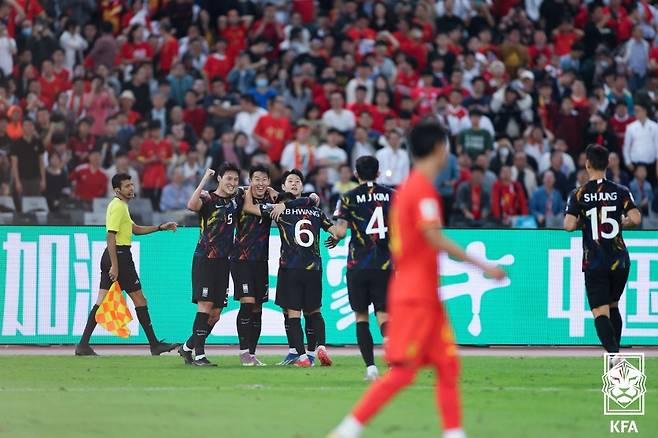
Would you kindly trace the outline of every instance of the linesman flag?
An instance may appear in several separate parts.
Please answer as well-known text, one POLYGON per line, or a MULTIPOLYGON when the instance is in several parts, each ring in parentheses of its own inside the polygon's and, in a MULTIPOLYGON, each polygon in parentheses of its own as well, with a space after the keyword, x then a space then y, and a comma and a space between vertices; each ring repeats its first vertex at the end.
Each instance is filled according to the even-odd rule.
POLYGON ((122 338, 128 338, 130 335, 130 329, 126 326, 133 319, 127 305, 126 301, 119 283, 115 281, 111 286, 102 303, 97 310, 95 318, 97 323, 110 332, 122 338))

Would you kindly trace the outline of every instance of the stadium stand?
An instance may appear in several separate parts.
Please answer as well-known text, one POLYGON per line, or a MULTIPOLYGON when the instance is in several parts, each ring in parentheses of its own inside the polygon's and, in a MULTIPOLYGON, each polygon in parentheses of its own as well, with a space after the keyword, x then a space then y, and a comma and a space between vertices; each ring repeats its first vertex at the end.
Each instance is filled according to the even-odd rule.
MULTIPOLYGON (((76 3, 59 0, 0 1, 0 209, 2 214, 37 211, 38 221, 52 223, 93 223, 112 192, 109 181, 117 171, 133 174, 138 194, 130 209, 147 221, 163 209, 180 210, 180 194, 195 187, 206 168, 229 160, 245 170, 254 162, 272 165, 275 188, 281 172, 296 166, 309 175, 305 190, 319 193, 326 211, 331 212, 339 194, 351 186, 353 162, 363 154, 375 154, 383 165, 380 182, 395 186, 407 175, 410 166, 404 138, 410 127, 427 116, 441 121, 451 132, 451 155, 445 172, 435 181, 445 201, 445 223, 463 227, 559 227, 568 192, 583 182, 583 150, 588 143, 599 143, 614 152, 608 177, 630 188, 646 217, 644 228, 658 226, 657 168, 658 126, 654 121, 658 94, 658 10, 648 2, 613 1, 569 2, 550 0, 531 2, 493 0, 477 1, 297 0, 293 1, 121 0, 76 3)), ((16 215, 10 221, 24 223, 34 216, 16 215)), ((177 214, 184 223, 196 224, 195 219, 177 214)))

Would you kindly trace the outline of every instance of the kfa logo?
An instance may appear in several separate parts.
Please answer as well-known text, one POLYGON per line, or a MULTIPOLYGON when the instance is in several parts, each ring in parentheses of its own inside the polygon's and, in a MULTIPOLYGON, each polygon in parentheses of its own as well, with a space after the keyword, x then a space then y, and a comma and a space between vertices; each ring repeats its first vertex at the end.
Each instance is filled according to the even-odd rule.
POLYGON ((604 373, 602 377, 603 383, 602 391, 604 395, 604 415, 644 415, 646 386, 646 377, 644 371, 644 353, 619 353, 613 354, 605 353, 604 358, 604 373))

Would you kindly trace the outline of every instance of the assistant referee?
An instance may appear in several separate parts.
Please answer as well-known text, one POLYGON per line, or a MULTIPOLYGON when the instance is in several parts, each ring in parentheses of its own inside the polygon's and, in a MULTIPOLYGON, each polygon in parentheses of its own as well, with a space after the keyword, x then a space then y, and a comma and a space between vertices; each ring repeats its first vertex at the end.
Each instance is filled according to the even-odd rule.
POLYGON ((75 351, 75 356, 96 356, 95 351, 89 345, 90 338, 96 326, 96 312, 114 281, 118 281, 121 288, 126 292, 133 302, 138 319, 148 339, 152 355, 158 355, 175 349, 179 344, 160 342, 155 336, 142 287, 132 259, 131 248, 132 234, 143 235, 159 231, 171 230, 175 232, 177 228, 177 222, 169 222, 154 226, 138 226, 131 219, 127 203, 134 197, 134 185, 129 174, 119 173, 112 178, 112 186, 115 192, 115 198, 108 204, 106 216, 107 246, 101 258, 101 277, 98 298, 89 315, 83 335, 75 351))

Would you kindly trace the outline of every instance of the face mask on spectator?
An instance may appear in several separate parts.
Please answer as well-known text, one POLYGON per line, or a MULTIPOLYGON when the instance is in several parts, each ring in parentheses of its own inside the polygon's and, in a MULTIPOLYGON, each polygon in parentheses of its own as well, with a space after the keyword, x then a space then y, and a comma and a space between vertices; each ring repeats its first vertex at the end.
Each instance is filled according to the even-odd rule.
POLYGON ((256 80, 256 85, 258 88, 262 88, 267 87, 268 83, 267 79, 260 79, 256 80))
POLYGON ((22 28, 22 34, 26 37, 30 37, 32 34, 32 28, 30 27, 26 28, 22 28))

